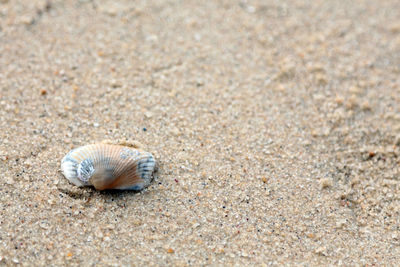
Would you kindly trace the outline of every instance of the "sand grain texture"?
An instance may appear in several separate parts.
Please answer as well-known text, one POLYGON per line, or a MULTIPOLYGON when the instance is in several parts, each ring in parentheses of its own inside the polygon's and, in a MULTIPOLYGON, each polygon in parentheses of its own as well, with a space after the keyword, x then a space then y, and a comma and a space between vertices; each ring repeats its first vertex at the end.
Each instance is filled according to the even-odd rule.
POLYGON ((397 265, 400 259, 400 11, 400 1, 153 1, 2 1, 0 5, 0 264, 7 265, 134 265, 281 265, 353 265, 360 264, 397 265), (89 188, 76 188, 60 174, 60 160, 71 148, 104 140, 135 140, 155 156, 160 165, 158 177, 147 190, 137 194, 129 192, 97 192, 89 188))

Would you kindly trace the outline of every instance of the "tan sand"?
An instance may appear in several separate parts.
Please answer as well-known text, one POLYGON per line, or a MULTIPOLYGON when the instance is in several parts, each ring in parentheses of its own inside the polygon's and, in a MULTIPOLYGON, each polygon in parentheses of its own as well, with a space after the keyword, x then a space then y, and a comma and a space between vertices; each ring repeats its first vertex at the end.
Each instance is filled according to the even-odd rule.
POLYGON ((163 266, 238 265, 398 265, 400 258, 400 5, 399 0, 319 1, 151 1, 19 1, 0 0, 0 263, 7 266, 58 265, 82 266, 155 265, 163 266), (90 188, 76 188, 60 174, 60 160, 71 148, 103 140, 136 140, 155 155, 160 165, 158 177, 144 192, 98 192, 90 188))

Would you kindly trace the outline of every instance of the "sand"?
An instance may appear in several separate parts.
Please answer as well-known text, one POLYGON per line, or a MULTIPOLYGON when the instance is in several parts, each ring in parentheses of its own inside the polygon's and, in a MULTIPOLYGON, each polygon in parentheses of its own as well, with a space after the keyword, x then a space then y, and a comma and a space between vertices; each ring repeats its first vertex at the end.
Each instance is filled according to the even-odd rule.
POLYGON ((0 265, 50 266, 171 266, 328 265, 397 265, 400 259, 400 4, 398 0, 323 1, 83 1, 16 1, 0 0, 0 265), (60 174, 60 160, 71 148, 104 140, 135 140, 155 155, 160 167, 155 181, 143 192, 99 192, 89 188, 76 188, 60 174))

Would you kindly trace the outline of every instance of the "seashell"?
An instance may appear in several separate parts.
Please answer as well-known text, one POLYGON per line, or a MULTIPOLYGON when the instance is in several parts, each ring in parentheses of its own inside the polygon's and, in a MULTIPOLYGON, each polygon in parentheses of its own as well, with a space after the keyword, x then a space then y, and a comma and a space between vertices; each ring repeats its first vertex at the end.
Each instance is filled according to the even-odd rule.
POLYGON ((93 186, 99 190, 111 189, 130 190, 141 190, 149 185, 152 179, 156 164, 154 157, 151 153, 139 150, 132 147, 128 147, 119 145, 114 145, 101 143, 83 146, 72 150, 62 159, 61 168, 64 175, 68 180, 77 186, 93 186))

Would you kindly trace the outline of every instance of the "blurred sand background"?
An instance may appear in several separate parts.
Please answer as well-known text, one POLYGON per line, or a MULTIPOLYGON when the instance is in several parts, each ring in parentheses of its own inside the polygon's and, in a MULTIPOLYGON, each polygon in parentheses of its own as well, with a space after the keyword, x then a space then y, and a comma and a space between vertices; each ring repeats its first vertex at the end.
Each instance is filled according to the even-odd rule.
POLYGON ((398 265, 400 258, 400 2, 367 0, 345 1, 229 1, 40 1, 0 0, 0 265, 144 266, 228 265, 398 265), (70 149, 103 140, 136 140, 155 155, 160 165, 157 179, 144 192, 97 192, 90 188, 78 189, 63 178, 59 170, 62 158, 70 149))

